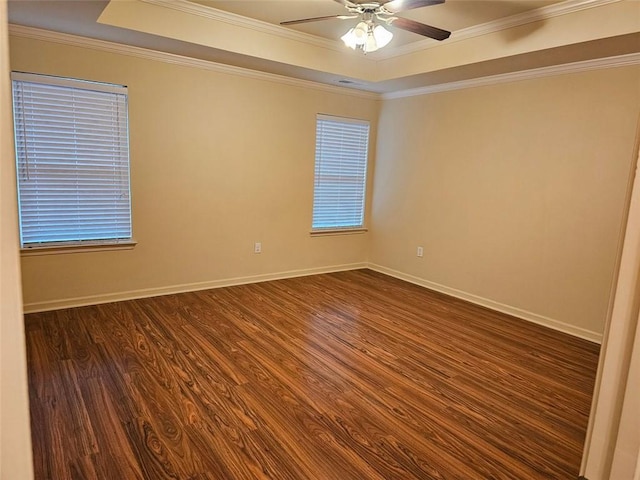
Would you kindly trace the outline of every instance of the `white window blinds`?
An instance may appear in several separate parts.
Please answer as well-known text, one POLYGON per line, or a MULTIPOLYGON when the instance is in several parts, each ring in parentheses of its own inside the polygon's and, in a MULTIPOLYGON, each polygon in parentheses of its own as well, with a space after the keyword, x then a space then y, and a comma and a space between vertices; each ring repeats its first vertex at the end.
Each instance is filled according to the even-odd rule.
POLYGON ((317 115, 314 198, 313 211, 312 230, 363 228, 364 212, 369 130, 369 123, 365 121, 317 115))
POLYGON ((130 206, 127 89, 122 86, 38 75, 15 73, 12 75, 15 134, 21 237, 22 247, 47 246, 53 244, 112 243, 132 239, 130 206))

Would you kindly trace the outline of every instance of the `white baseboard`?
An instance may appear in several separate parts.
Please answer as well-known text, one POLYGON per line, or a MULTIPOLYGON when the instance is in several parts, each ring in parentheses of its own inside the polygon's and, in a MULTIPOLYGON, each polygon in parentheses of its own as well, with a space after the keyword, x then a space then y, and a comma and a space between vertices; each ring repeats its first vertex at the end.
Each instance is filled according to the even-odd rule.
POLYGON ((524 310, 475 295, 407 274, 380 265, 368 263, 368 268, 375 271, 442 293, 497 311, 556 330, 590 341, 596 343, 602 343, 602 334, 578 327, 556 320, 524 310))
POLYGON ((368 263, 359 263, 345 264, 315 268, 295 270, 273 273, 231 278, 211 281, 135 290, 47 301, 28 303, 24 303, 24 313, 33 313, 114 302, 196 291, 246 284, 334 272, 367 268, 368 263))
POLYGON ((597 343, 602 343, 602 334, 571 325, 566 323, 491 300, 417 277, 376 264, 362 262, 307 269, 303 269, 202 282, 120 292, 39 302, 28 303, 24 304, 24 313, 32 313, 92 305, 195 291, 290 278, 366 268, 436 291, 497 311, 597 343))

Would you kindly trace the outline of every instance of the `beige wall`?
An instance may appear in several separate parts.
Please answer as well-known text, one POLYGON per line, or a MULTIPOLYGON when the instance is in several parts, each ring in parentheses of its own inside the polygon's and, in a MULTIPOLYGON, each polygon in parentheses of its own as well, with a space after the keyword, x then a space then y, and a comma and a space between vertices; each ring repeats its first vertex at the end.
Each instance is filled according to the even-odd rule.
POLYGON ((370 261, 388 271, 511 312, 589 338, 598 339, 603 330, 618 252, 634 148, 640 101, 640 69, 634 66, 543 78, 386 101, 381 108, 374 188, 370 261), (416 258, 416 246, 424 246, 424 258, 416 258))
POLYGON ((13 138, 11 115, 9 68, 8 64, 7 5, 5 0, 0 0, 0 200, 0 480, 28 480, 33 478, 28 402, 25 343, 24 335, 20 278, 18 233, 13 138))
POLYGON ((74 77, 128 85, 129 89, 130 142, 134 238, 140 243, 132 251, 121 251, 23 257, 24 300, 27 309, 55 307, 70 303, 91 303, 116 297, 124 291, 136 296, 180 288, 187 289, 235 279, 245 280, 285 272, 301 273, 366 262, 367 234, 310 237, 315 140, 315 114, 322 113, 368 119, 375 133, 379 105, 376 99, 340 94, 99 51, 21 38, 11 37, 11 69, 74 77), (262 242, 263 254, 253 254, 254 241, 262 242))
POLYGON ((131 155, 134 235, 139 244, 134 250, 26 257, 22 260, 26 309, 33 310, 137 296, 363 265, 368 261, 381 270, 597 341, 601 338, 618 251, 638 114, 640 69, 628 67, 571 74, 393 100, 376 100, 20 37, 11 38, 12 69, 127 84, 130 92, 131 155), (369 234, 310 238, 315 114, 319 112, 368 119, 380 125, 376 161, 369 234), (252 254, 254 241, 263 242, 263 254, 252 254), (425 247, 425 257, 416 258, 416 246, 425 247))

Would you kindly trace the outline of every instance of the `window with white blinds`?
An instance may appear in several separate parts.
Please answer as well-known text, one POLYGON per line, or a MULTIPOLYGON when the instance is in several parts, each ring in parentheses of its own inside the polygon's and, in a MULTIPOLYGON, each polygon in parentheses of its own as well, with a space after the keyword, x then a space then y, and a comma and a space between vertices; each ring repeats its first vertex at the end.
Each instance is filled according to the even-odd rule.
POLYGON ((127 88, 123 86, 31 74, 13 73, 12 80, 21 239, 23 248, 62 245, 117 243, 130 241, 132 236, 129 175, 128 108, 127 88))
POLYGON ((369 123, 365 121, 318 115, 316 129, 315 175, 312 231, 363 228, 369 132, 369 123))

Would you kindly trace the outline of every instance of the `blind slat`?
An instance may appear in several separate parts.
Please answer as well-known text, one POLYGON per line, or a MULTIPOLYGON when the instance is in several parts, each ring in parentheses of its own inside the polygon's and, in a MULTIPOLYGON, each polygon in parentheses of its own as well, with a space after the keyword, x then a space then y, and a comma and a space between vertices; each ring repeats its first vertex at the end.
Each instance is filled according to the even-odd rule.
POLYGON ((364 212, 369 130, 369 122, 318 115, 316 130, 316 145, 314 199, 312 229, 362 227, 364 219, 364 212))
POLYGON ((131 239, 131 207, 130 200, 127 95, 126 87, 43 76, 16 74, 13 78, 13 94, 21 236, 22 246, 62 242, 110 241, 131 239))

